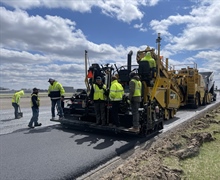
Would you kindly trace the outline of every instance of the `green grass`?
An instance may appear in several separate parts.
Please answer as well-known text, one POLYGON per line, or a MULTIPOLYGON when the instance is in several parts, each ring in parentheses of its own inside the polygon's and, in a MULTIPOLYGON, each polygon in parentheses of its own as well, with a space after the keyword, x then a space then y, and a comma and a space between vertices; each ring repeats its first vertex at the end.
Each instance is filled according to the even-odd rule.
MULTIPOLYGON (((215 141, 207 142, 203 144, 200 148, 200 152, 198 156, 196 157, 187 159, 183 161, 180 161, 180 165, 182 168, 184 172, 183 179, 204 180, 219 180, 220 178, 220 133, 213 134, 214 130, 220 132, 220 124, 218 124, 212 123, 214 124, 210 124, 210 127, 199 131, 192 131, 195 132, 208 132, 212 134, 215 139, 215 141)), ((220 116, 218 116, 214 118, 214 119, 220 122, 220 116)))
POLYGON ((202 180, 219 180, 220 178, 220 134, 215 134, 216 140, 212 142, 206 143, 204 143, 200 150, 200 152, 198 156, 193 158, 187 159, 183 161, 180 162, 180 166, 181 165, 184 172, 183 179, 202 180))
MULTIPOLYGON (((182 169, 184 173, 181 178, 183 179, 190 180, 219 180, 220 178, 220 123, 219 124, 215 123, 211 123, 209 127, 204 129, 198 130, 192 128, 186 130, 183 134, 190 136, 191 133, 202 132, 208 132, 212 134, 215 139, 215 141, 208 142, 204 143, 203 144, 200 148, 200 152, 198 156, 184 160, 180 161, 177 157, 170 155, 168 156, 163 159, 163 164, 173 169, 182 169), (219 133, 214 134, 213 131, 219 132, 219 133)), ((181 143, 184 147, 186 140, 180 136, 174 137, 174 142, 178 142, 181 143)), ((214 119, 220 122, 220 116, 220 115, 214 117, 214 119)))
POLYGON ((164 165, 165 165, 172 169, 181 169, 179 162, 179 159, 177 157, 173 156, 167 156, 169 157, 165 157, 163 160, 164 165))

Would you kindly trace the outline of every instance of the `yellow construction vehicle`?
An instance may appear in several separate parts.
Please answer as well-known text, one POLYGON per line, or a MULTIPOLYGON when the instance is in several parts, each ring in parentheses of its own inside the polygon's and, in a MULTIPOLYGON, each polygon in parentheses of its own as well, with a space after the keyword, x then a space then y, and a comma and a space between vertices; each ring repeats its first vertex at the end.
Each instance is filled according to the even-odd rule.
MULTIPOLYGON (((85 78, 86 90, 80 92, 73 95, 65 106, 64 109, 64 119, 60 120, 59 122, 64 125, 74 125, 74 127, 82 127, 85 129, 92 129, 125 133, 137 134, 136 132, 130 132, 128 128, 132 126, 132 117, 131 108, 127 100, 127 95, 130 80, 129 75, 131 72, 135 72, 140 75, 142 84, 142 98, 141 107, 139 108, 140 120, 139 118, 140 126, 140 130, 138 134, 145 135, 156 133, 163 129, 163 124, 164 120, 168 120, 174 117, 178 109, 182 106, 190 105, 194 108, 196 108, 200 105, 210 103, 211 101, 216 99, 214 92, 213 74, 211 73, 201 75, 198 71, 196 63, 193 68, 189 66, 179 69, 170 66, 167 59, 164 60, 160 53, 160 45, 161 39, 160 34, 158 34, 157 43, 157 54, 155 49, 148 47, 142 51, 138 51, 136 58, 138 65, 131 65, 133 51, 129 51, 127 58, 127 65, 118 68, 116 64, 113 65, 107 64, 103 66, 98 64, 92 64, 87 70, 87 51, 85 51, 85 78), (110 80, 112 75, 117 75, 121 84, 124 88, 125 93, 120 104, 119 115, 121 126, 117 127, 96 125, 94 106, 89 97, 90 88, 97 76, 100 76, 109 89, 111 81, 110 80), (150 70, 146 79, 141 73, 140 68, 143 65, 142 60, 146 53, 151 54, 151 57, 156 61, 156 69, 143 67, 146 69, 150 70), (207 80, 203 80, 205 76, 207 80)), ((111 116, 111 102, 106 100, 106 114, 107 122, 111 122, 110 118, 111 116)))
MULTIPOLYGON (((155 96, 155 92, 160 90, 157 88, 166 87, 167 91, 172 90, 172 93, 177 93, 180 106, 188 106, 195 109, 201 105, 205 105, 210 103, 216 100, 216 95, 214 92, 214 82, 213 78, 214 74, 213 72, 199 72, 197 68, 197 63, 189 64, 184 64, 172 66, 168 66, 168 59, 164 61, 162 56, 160 56, 160 53, 156 54, 154 49, 148 47, 143 51, 138 51, 136 59, 138 63, 144 56, 146 52, 150 52, 152 56, 157 62, 157 75, 154 87, 152 88, 151 99, 155 97, 158 101, 162 99, 155 96), (184 67, 179 69, 178 70, 178 66, 184 67)), ((177 106, 178 102, 176 100, 174 107, 179 108, 177 106)), ((157 43, 160 41, 160 35, 158 35, 157 43)), ((158 51, 159 53, 160 47, 158 43, 158 51)), ((166 101, 169 102, 170 98, 166 101)), ((165 104, 169 106, 169 103, 165 104)))
POLYGON ((181 98, 180 95, 180 91, 174 79, 173 80, 173 75, 169 70, 168 60, 167 58, 165 62, 163 59, 160 55, 160 40, 161 42, 160 34, 158 34, 158 37, 156 41, 158 44, 158 54, 155 53, 155 49, 152 48, 152 49, 148 46, 145 50, 136 52, 138 53, 136 59, 138 64, 139 64, 141 60, 145 55, 147 52, 151 52, 151 56, 156 62, 156 72, 152 78, 151 81, 152 84, 147 83, 147 82, 142 80, 143 88, 143 103, 145 104, 154 101, 153 105, 154 105, 158 106, 161 110, 161 114, 162 114, 165 120, 167 120, 174 117, 178 108, 180 107, 181 98))

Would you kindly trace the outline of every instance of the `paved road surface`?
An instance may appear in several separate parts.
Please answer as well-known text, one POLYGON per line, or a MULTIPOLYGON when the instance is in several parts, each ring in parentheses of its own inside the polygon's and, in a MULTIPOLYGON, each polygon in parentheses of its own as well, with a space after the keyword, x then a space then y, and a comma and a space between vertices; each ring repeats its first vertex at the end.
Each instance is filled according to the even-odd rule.
POLYGON ((75 177, 86 172, 97 165, 110 159, 118 155, 123 152, 128 148, 138 143, 139 139, 135 137, 125 137, 118 135, 111 136, 93 132, 87 132, 65 129, 60 124, 49 121, 51 115, 50 110, 50 106, 41 106, 39 121, 43 124, 40 128, 30 129, 26 127, 31 117, 32 113, 30 108, 25 108, 24 104, 22 109, 24 117, 20 119, 14 119, 13 110, 12 106, 10 106, 10 101, 9 99, 7 105, 10 109, 0 109, 0 174, 1 180, 28 180, 32 179, 37 180, 45 180, 66 179, 69 177, 75 177))
MULTIPOLYGON (((62 128, 58 123, 50 122, 50 106, 42 106, 40 110, 40 121, 44 126, 33 129, 29 129, 26 127, 31 116, 31 108, 23 108, 24 118, 17 120, 13 119, 13 109, 0 109, 0 174, 1 180, 28 180, 32 179, 37 180, 50 180, 74 178, 81 174, 82 174, 104 162, 105 162, 114 157, 119 155, 126 150, 133 147, 138 144, 142 139, 120 135, 109 136, 108 134, 100 133, 79 131, 66 129, 62 128)), ((214 103, 206 107, 202 107, 197 110, 183 110, 179 112, 174 120, 165 122, 165 132, 180 122, 198 114, 200 110, 205 110, 214 105, 214 103)))

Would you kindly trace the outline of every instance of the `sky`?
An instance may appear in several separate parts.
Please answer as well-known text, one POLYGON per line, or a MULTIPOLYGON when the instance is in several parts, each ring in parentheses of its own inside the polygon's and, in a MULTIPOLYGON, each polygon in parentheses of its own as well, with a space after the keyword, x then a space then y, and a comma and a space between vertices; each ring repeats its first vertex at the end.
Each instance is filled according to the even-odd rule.
POLYGON ((127 64, 127 55, 131 50, 133 51, 132 64, 137 66, 136 57, 137 50, 143 50, 148 46, 157 49, 156 41, 158 33, 161 33, 161 55, 169 60, 170 65, 189 64, 196 64, 200 72, 206 71, 210 71, 214 72, 215 85, 220 88, 220 15, 220 0, 61 0, 0 0, 0 87, 18 90, 22 88, 31 89, 35 87, 42 89, 47 89, 49 85, 48 79, 53 78, 59 82, 64 86, 70 86, 76 88, 85 88, 85 50, 88 50, 88 66, 94 63, 102 65, 108 64, 115 64, 119 67, 127 64))

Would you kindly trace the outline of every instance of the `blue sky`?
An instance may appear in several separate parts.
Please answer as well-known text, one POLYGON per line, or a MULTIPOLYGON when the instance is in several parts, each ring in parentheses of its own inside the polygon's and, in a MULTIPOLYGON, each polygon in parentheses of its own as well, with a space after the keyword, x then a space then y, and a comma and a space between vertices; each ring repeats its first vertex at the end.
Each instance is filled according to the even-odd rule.
POLYGON ((75 88, 85 88, 84 80, 85 76, 84 63, 84 51, 87 50, 90 64, 95 63, 103 64, 110 63, 119 65, 126 65, 128 51, 133 50, 132 64, 137 65, 136 60, 136 51, 145 49, 147 45, 156 49, 156 43, 157 33, 161 33, 162 40, 161 45, 161 54, 169 59, 171 65, 191 63, 197 63, 199 71, 214 71, 216 84, 220 89, 220 35, 219 31, 220 27, 220 0, 205 0, 201 1, 195 0, 98 0, 34 0, 30 1, 22 0, 0 0, 0 37, 1 41, 0 46, 0 87, 13 89, 30 88, 37 87, 41 89, 47 89, 49 84, 47 82, 49 78, 54 78, 63 84, 63 86, 72 86, 75 88))

